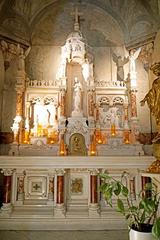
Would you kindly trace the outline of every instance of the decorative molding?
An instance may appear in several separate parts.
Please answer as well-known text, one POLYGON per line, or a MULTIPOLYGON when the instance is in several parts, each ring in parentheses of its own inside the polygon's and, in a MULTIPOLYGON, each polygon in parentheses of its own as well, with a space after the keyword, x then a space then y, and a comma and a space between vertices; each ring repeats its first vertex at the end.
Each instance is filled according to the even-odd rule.
POLYGON ((88 170, 90 174, 90 175, 97 176, 99 174, 100 170, 98 169, 88 169, 88 170))
POLYGON ((6 168, 4 169, 2 169, 1 172, 2 174, 3 172, 4 176, 12 176, 14 171, 14 169, 6 168))
POLYGON ((67 172, 63 169, 56 169, 55 171, 57 176, 65 176, 63 175, 67 172))

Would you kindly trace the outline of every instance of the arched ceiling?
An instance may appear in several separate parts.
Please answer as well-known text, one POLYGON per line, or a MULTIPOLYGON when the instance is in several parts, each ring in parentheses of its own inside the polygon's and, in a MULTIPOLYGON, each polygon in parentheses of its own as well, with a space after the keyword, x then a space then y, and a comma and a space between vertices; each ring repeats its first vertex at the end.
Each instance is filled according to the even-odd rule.
POLYGON ((87 40, 92 45, 99 44, 97 45, 113 44, 117 45, 123 43, 129 44, 138 38, 140 40, 152 34, 158 30, 160 26, 160 0, 82 0, 0 0, 0 34, 10 38, 18 39, 27 43, 41 44, 44 43, 62 44, 66 36, 73 28, 73 18, 70 13, 73 11, 75 4, 78 4, 80 10, 83 14, 81 26, 87 40))

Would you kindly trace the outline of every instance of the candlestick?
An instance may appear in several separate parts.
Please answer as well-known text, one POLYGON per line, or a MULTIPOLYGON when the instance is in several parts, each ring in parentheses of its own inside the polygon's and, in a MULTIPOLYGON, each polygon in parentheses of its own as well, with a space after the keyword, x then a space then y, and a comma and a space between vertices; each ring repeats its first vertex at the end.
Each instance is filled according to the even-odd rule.
POLYGON ((112 124, 111 127, 111 136, 116 136, 116 129, 115 124, 112 124))

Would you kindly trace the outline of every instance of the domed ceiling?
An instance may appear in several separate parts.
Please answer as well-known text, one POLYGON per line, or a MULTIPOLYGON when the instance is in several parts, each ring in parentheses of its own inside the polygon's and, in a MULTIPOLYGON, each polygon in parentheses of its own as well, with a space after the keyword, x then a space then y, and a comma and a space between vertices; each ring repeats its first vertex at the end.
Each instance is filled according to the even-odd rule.
POLYGON ((74 0, 0 0, 0 31, 1 37, 4 36, 15 40, 25 44, 40 45, 63 45, 66 38, 73 29, 73 15, 71 14, 74 10, 75 5, 78 6, 79 10, 82 14, 81 19, 81 31, 91 46, 101 46, 120 45, 124 44, 128 46, 153 36, 160 26, 160 0, 80 0, 82 1, 74 0))

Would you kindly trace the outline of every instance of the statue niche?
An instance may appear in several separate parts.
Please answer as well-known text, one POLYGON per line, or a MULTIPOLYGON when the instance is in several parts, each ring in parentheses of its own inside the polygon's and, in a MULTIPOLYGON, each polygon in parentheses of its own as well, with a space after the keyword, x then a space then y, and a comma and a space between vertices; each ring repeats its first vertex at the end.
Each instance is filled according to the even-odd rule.
POLYGON ((66 114, 69 118, 69 116, 76 117, 82 117, 85 115, 86 115, 85 103, 86 95, 85 90, 86 88, 84 80, 82 75, 81 66, 80 64, 73 64, 69 63, 68 65, 67 63, 67 83, 66 102, 66 106, 68 106, 66 110, 66 114))
POLYGON ((69 140, 69 155, 74 156, 83 156, 87 155, 87 149, 85 143, 85 139, 83 135, 79 133, 76 133, 72 135, 71 136, 69 140))

